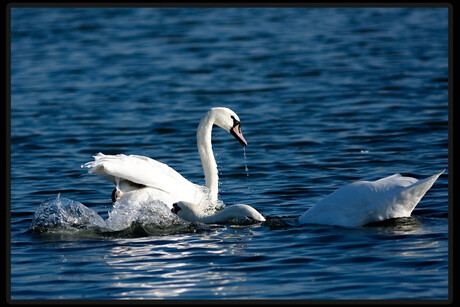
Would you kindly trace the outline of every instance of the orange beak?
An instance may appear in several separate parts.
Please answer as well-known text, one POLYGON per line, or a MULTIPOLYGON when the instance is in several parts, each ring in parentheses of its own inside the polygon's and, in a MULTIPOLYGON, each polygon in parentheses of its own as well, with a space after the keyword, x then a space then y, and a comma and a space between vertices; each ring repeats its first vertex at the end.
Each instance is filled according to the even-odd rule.
POLYGON ((240 143, 243 147, 246 147, 247 145, 247 143, 241 131, 240 124, 238 123, 235 125, 234 125, 230 132, 240 143))

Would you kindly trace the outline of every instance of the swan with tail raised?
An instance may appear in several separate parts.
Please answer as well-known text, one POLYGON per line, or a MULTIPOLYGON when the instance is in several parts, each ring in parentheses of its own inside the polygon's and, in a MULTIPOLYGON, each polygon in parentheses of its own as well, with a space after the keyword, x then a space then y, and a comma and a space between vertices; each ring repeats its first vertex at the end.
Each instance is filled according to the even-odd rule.
POLYGON ((173 204, 179 201, 186 201, 197 205, 204 209, 210 202, 217 205, 218 197, 218 171, 211 144, 211 132, 214 125, 218 126, 230 133, 238 140, 243 147, 248 145, 242 134, 240 120, 237 114, 228 108, 222 107, 218 107, 210 109, 200 122, 197 131, 197 144, 205 177, 206 187, 192 183, 166 164, 144 156, 119 154, 115 155, 105 155, 99 152, 93 160, 81 166, 89 168, 88 172, 100 175, 111 181, 116 187, 112 194, 113 202, 123 198, 147 197, 163 201, 171 208, 173 204))
POLYGON ((417 204, 437 179, 444 171, 420 180, 410 177, 406 177, 396 174, 374 181, 360 181, 346 185, 327 196, 309 209, 302 215, 298 219, 301 224, 309 224, 307 223, 354 227, 361 226, 373 222, 378 222, 389 219, 403 217, 409 217, 417 204))

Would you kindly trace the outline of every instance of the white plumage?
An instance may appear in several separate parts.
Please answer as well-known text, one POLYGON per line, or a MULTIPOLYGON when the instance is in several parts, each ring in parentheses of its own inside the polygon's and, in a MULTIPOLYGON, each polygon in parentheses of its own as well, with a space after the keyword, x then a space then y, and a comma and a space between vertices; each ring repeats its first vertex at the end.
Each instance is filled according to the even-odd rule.
POLYGON ((299 217, 299 223, 304 224, 311 223, 318 224, 335 225, 352 227, 361 226, 371 222, 376 222, 388 219, 402 217, 408 217, 421 199, 437 179, 444 171, 437 174, 421 180, 410 177, 404 177, 399 174, 395 174, 375 181, 360 181, 346 185, 330 194, 310 208, 304 214, 299 217))
POLYGON ((105 155, 99 152, 93 160, 81 166, 89 168, 89 172, 100 175, 111 181, 116 187, 112 195, 113 201, 124 198, 134 202, 137 196, 140 199, 151 198, 165 202, 171 209, 174 202, 185 201, 198 205, 203 210, 213 206, 218 206, 218 175, 217 166, 212 149, 211 138, 212 127, 216 125, 231 133, 243 146, 247 145, 240 128, 240 120, 236 113, 227 108, 211 108, 201 120, 197 130, 197 144, 204 172, 206 183, 206 187, 192 183, 166 164, 144 156, 119 154, 115 155, 105 155))
POLYGON ((83 167, 90 168, 89 173, 94 173, 103 176, 112 182, 121 193, 120 197, 125 194, 132 192, 142 192, 141 189, 150 189, 149 194, 159 200, 161 200, 171 207, 173 203, 182 200, 188 201, 194 203, 200 203, 208 197, 205 188, 195 184, 186 179, 176 171, 167 165, 158 161, 144 156, 119 154, 115 155, 105 155, 99 152, 94 158, 94 160, 83 165, 83 167))
POLYGON ((214 223, 224 223, 229 221, 233 219, 251 219, 258 222, 262 222, 266 220, 258 211, 251 207, 247 205, 243 204, 238 204, 227 206, 223 209, 211 215, 207 215, 198 208, 195 204, 181 201, 177 203, 173 204, 172 212, 177 214, 180 217, 187 221, 191 222, 214 223))

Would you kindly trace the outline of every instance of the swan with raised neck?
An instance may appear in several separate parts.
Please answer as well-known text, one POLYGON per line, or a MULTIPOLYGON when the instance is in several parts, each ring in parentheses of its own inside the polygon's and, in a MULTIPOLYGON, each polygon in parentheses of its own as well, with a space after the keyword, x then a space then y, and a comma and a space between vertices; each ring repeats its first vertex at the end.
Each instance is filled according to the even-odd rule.
POLYGON ((228 108, 222 107, 216 107, 210 109, 200 122, 197 131, 197 145, 204 173, 206 185, 210 192, 210 198, 214 203, 218 198, 218 172, 217 165, 212 148, 211 138, 212 128, 215 124, 233 135, 241 144, 244 148, 247 144, 241 132, 240 120, 237 114, 228 108))
POLYGON ((203 187, 190 182, 179 173, 167 165, 145 156, 120 154, 114 155, 105 155, 99 152, 93 160, 81 166, 89 169, 88 173, 95 173, 104 177, 111 181, 116 187, 112 194, 112 199, 114 203, 122 198, 128 201, 137 201, 149 198, 163 201, 171 208, 173 203, 180 201, 187 201, 204 206, 208 206, 209 201, 217 206, 218 186, 218 177, 217 166, 212 149, 211 138, 211 132, 214 125, 219 126, 234 136, 243 147, 248 145, 242 134, 239 116, 227 107, 216 107, 209 110, 199 123, 197 134, 197 144, 205 177, 206 185, 208 191, 204 191, 203 187))

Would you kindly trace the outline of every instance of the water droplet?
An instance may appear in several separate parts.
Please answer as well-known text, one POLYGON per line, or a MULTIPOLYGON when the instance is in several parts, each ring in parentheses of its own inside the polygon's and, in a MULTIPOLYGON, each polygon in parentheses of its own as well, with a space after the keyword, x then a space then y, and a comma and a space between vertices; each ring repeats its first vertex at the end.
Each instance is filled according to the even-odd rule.
POLYGON ((245 147, 243 147, 244 156, 245 162, 245 166, 246 176, 249 176, 249 170, 247 164, 247 160, 245 147))

